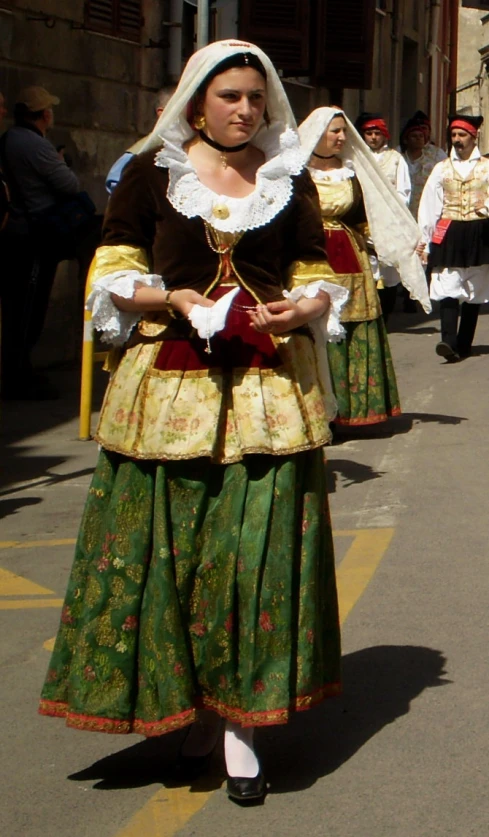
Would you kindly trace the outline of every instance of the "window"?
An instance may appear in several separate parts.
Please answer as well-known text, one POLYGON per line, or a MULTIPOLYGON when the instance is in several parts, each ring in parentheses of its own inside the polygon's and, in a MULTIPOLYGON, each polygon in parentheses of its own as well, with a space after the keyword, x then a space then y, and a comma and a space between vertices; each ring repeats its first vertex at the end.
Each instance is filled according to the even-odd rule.
POLYGON ((317 0, 313 3, 300 0, 240 0, 239 37, 259 45, 269 55, 275 66, 285 76, 308 76, 329 87, 339 88, 370 88, 372 81, 373 50, 376 0, 317 0))
POLYGON ((143 23, 142 17, 141 0, 86 0, 85 11, 85 23, 87 28, 94 31, 101 32, 139 42, 141 28, 143 23))
POLYGON ((375 3, 371 0, 322 0, 322 17, 318 25, 317 50, 317 78, 333 88, 371 89, 372 82, 373 55, 375 20, 375 3))
POLYGON ((240 0, 239 37, 259 45, 269 56, 278 70, 283 71, 284 75, 308 75, 310 71, 310 22, 309 17, 310 3, 304 3, 299 0, 240 0))

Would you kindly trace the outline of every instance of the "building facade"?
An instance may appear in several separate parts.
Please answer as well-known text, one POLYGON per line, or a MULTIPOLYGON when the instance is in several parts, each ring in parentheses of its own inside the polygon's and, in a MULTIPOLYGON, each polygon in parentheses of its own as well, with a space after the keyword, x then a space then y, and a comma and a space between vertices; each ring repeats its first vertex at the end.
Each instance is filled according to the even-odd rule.
POLYGON ((481 115, 485 118, 480 133, 479 143, 482 153, 489 153, 489 2, 480 2, 460 7, 458 58, 457 89, 457 111, 473 115, 481 115))
MULTIPOLYGON (((162 85, 177 82, 183 66, 196 47, 198 0, 0 0, 0 88, 11 112, 21 87, 41 83, 62 100, 55 110, 55 125, 50 135, 54 145, 65 145, 83 187, 89 192, 102 213, 106 205, 105 176, 114 160, 138 137, 148 132, 154 121, 155 94, 162 85)), ((269 53, 280 72, 298 121, 321 104, 339 104, 353 120, 361 110, 381 111, 388 120, 395 145, 401 124, 418 108, 430 113, 435 141, 443 144, 447 108, 456 87, 456 37, 459 0, 225 0, 210 0, 209 41, 237 36, 257 43, 269 53)), ((76 354, 77 329, 72 342, 55 338, 61 322, 66 335, 72 320, 80 321, 72 293, 74 266, 62 265, 54 289, 50 362, 76 354)))
MULTIPOLYGON (((135 138, 147 132, 154 121, 154 94, 161 86, 178 80, 182 67, 195 48, 197 27, 197 0, 0 0, 0 87, 11 110, 19 90, 28 84, 43 84, 62 99, 56 110, 56 124, 51 136, 54 143, 66 145, 78 175, 102 211, 105 204, 104 177, 111 164, 135 138)), ((238 36, 260 44, 271 56, 280 72, 299 121, 317 105, 333 103, 344 106, 353 120, 360 110, 383 111, 396 138, 403 122, 418 108, 430 113, 436 141, 442 141, 449 96, 455 89, 456 25, 459 0, 251 0, 210 0, 209 40, 238 36)))

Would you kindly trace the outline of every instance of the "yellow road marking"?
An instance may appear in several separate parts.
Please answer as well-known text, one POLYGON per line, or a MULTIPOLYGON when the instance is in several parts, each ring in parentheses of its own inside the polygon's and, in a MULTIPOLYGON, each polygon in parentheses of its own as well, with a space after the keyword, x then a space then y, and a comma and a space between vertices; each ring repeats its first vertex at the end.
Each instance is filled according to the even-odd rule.
MULTIPOLYGON (((388 547, 395 529, 362 529, 335 531, 335 537, 352 537, 353 541, 337 570, 337 578, 340 609, 340 620, 342 624, 366 588, 388 547)), ((203 808, 214 792, 193 793, 187 788, 179 788, 171 789, 163 788, 150 798, 122 830, 118 831, 115 837, 172 837, 194 816, 203 808)))
POLYGON ((216 791, 191 792, 189 788, 179 788, 171 789, 161 788, 144 806, 115 837, 172 837, 181 828, 202 808, 216 791))
POLYGON ((0 600, 0 610, 27 609, 54 608, 52 607, 59 608, 63 606, 63 599, 33 599, 29 600, 0 600))
POLYGON ((47 595, 54 594, 54 591, 39 585, 23 577, 17 575, 7 570, 0 568, 0 596, 24 596, 47 595))
POLYGON ((52 637, 51 639, 46 640, 43 644, 43 648, 51 653, 54 649, 55 641, 56 637, 52 637))
POLYGON ((27 548, 46 547, 53 546, 72 545, 76 543, 76 539, 71 538, 67 539, 56 539, 48 540, 26 541, 0 541, 0 549, 23 548, 21 549, 27 548))
POLYGON ((337 581, 340 616, 341 625, 363 593, 374 574, 390 543, 395 530, 391 528, 371 529, 338 531, 335 536, 352 536, 354 540, 337 569, 337 581))

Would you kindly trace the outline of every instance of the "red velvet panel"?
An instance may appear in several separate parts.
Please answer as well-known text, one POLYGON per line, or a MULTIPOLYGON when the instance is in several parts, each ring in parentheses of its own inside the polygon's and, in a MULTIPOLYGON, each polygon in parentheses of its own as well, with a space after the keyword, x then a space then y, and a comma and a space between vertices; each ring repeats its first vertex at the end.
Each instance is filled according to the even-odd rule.
POLYGON ((339 274, 343 274, 362 273, 355 251, 345 230, 331 230, 325 229, 325 247, 329 263, 333 270, 339 274))
MULTIPOLYGON (((224 372, 230 372, 235 368, 255 368, 272 369, 280 366, 282 362, 269 335, 258 333, 251 327, 249 317, 246 311, 236 310, 232 307, 228 313, 225 328, 210 339, 211 354, 206 353, 206 341, 200 338, 197 334, 189 339, 164 341, 155 363, 155 369, 169 371, 178 370, 182 371, 214 369, 218 368, 224 372)), ((246 291, 241 289, 232 302, 232 306, 255 306, 257 301, 246 291)), ((232 288, 219 286, 208 295, 216 300, 232 288)))

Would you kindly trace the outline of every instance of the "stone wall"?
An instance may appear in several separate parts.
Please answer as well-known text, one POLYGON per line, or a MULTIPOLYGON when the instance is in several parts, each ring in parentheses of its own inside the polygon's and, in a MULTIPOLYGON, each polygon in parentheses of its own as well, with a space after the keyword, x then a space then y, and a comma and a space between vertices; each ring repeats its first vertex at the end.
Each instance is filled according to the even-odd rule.
MULTIPOLYGON (((111 165, 136 138, 146 133, 153 126, 155 93, 165 82, 165 33, 162 26, 166 8, 166 0, 143 0, 144 23, 139 44, 89 31, 84 28, 84 0, 0 0, 0 91, 4 94, 10 116, 20 88, 40 83, 60 98, 61 104, 55 107, 55 125, 48 136, 55 145, 65 145, 83 189, 90 193, 100 213, 104 211, 107 199, 104 183, 106 174, 111 165)), ((46 329, 37 354, 41 362, 52 363, 70 360, 75 356, 81 315, 76 306, 73 290, 78 285, 76 264, 62 264, 57 275, 46 329)), ((4 127, 11 123, 8 117, 4 127)))

